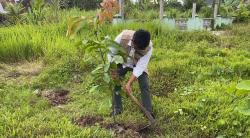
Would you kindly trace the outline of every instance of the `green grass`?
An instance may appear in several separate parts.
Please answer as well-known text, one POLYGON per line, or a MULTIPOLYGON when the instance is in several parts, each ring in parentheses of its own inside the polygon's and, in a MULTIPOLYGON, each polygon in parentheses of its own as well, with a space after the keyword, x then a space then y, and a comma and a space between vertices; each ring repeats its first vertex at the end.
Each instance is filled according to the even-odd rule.
MULTIPOLYGON (((67 26, 65 20, 59 23, 40 26, 34 25, 19 25, 0 28, 0 39, 1 43, 0 48, 0 81, 0 137, 88 137, 92 136, 101 137, 113 137, 114 133, 97 125, 89 127, 80 127, 74 124, 72 120, 81 116, 90 115, 102 116, 105 123, 111 123, 112 119, 109 115, 111 104, 111 92, 107 89, 99 89, 90 93, 93 76, 89 73, 98 63, 101 58, 96 55, 87 55, 83 58, 77 49, 74 45, 76 41, 88 37, 95 37, 92 31, 88 28, 84 28, 76 40, 70 40, 65 37, 67 26), (37 97, 34 91, 38 90, 55 89, 61 88, 70 90, 71 101, 68 104, 57 107, 51 106, 45 98, 37 97), (5 66, 13 66, 14 70, 19 71, 18 65, 11 65, 15 62, 21 63, 26 60, 32 62, 36 60, 42 61, 43 67, 38 76, 12 78, 8 76, 9 69, 5 66), (80 76, 81 83, 75 83, 76 76, 80 76)), ((152 39, 154 43, 154 52, 149 67, 150 73, 151 91, 153 95, 154 111, 157 118, 157 124, 152 128, 161 130, 160 134, 154 131, 147 134, 152 137, 160 136, 165 137, 250 137, 250 118, 241 114, 235 109, 241 101, 228 93, 228 88, 243 79, 250 79, 250 24, 244 24, 235 25, 223 35, 217 37, 209 32, 182 32, 168 29, 166 26, 161 26, 156 21, 148 23, 127 23, 118 25, 106 26, 103 29, 104 35, 109 35, 113 38, 124 29, 133 29, 144 28, 149 30, 152 34, 152 39)), ((120 122, 135 123, 140 124, 146 122, 142 114, 129 98, 123 95, 124 113, 116 118, 120 122)), ((140 97, 137 83, 135 83, 135 96, 140 97)), ((72 11, 72 13, 65 15, 65 18, 73 14, 85 14, 72 11)))

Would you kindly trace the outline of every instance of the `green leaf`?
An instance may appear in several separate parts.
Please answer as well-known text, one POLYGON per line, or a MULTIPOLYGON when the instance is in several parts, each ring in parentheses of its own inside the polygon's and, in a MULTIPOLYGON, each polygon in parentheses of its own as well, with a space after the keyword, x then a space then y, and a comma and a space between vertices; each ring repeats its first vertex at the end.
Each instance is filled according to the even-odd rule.
POLYGON ((91 93, 92 93, 98 90, 99 86, 100 85, 98 85, 91 87, 92 88, 88 91, 91 93))
POLYGON ((247 98, 245 102, 246 103, 237 107, 238 111, 244 115, 250 116, 250 98, 247 98))
POLYGON ((241 96, 245 95, 249 93, 249 91, 245 90, 237 90, 235 93, 236 96, 241 96))
POLYGON ((113 57, 113 61, 117 64, 121 64, 124 63, 123 57, 118 55, 117 55, 113 57))
POLYGON ((71 18, 68 24, 68 27, 66 36, 70 38, 71 39, 75 38, 77 31, 78 33, 80 29, 84 27, 84 26, 87 22, 86 21, 86 17, 82 17, 84 16, 81 17, 77 17, 71 18))
POLYGON ((110 67, 110 63, 106 63, 104 66, 104 72, 108 72, 108 71, 110 67))
POLYGON ((93 52, 97 49, 96 46, 87 46, 85 50, 87 51, 85 52, 93 52))
POLYGON ((111 47, 115 49, 119 52, 125 54, 126 54, 126 53, 125 49, 120 46, 120 44, 119 44, 114 41, 111 41, 109 42, 110 44, 109 43, 110 47, 111 47))
POLYGON ((111 79, 109 75, 107 74, 109 73, 105 73, 103 77, 103 80, 107 83, 109 83, 111 79))
POLYGON ((235 87, 239 90, 246 90, 250 92, 250 80, 245 80, 241 82, 235 87))
POLYGON ((95 74, 99 72, 103 67, 102 66, 98 66, 98 67, 94 69, 91 73, 91 74, 95 74))
POLYGON ((117 69, 117 63, 116 65, 113 61, 111 64, 110 62, 110 68, 113 69, 117 69))

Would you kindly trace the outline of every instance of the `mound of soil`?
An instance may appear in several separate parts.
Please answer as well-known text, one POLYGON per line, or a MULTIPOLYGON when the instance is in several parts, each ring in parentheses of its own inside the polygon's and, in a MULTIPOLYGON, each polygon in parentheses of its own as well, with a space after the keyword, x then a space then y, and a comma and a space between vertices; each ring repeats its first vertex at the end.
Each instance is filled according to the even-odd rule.
POLYGON ((149 131, 149 129, 145 129, 144 131, 139 130, 144 127, 144 125, 132 124, 127 124, 123 123, 117 124, 112 123, 114 124, 103 124, 103 126, 102 127, 109 130, 114 131, 117 137, 132 137, 137 138, 144 137, 149 131))
POLYGON ((117 137, 128 137, 139 138, 144 137, 151 131, 148 127, 148 129, 141 130, 145 125, 140 124, 124 123, 114 124, 116 123, 105 123, 103 117, 97 116, 93 116, 87 115, 89 116, 83 116, 78 119, 76 119, 72 122, 77 125, 83 127, 96 125, 98 122, 102 128, 109 130, 114 132, 117 137))
POLYGON ((99 123, 103 121, 104 119, 102 117, 98 116, 92 116, 88 115, 90 116, 83 116, 76 120, 75 119, 75 124, 76 124, 83 127, 95 125, 97 123, 99 123))
POLYGON ((57 106, 59 105, 68 103, 70 101, 70 97, 68 96, 69 92, 68 90, 60 89, 56 90, 49 90, 43 91, 38 93, 38 96, 46 97, 53 106, 57 106))

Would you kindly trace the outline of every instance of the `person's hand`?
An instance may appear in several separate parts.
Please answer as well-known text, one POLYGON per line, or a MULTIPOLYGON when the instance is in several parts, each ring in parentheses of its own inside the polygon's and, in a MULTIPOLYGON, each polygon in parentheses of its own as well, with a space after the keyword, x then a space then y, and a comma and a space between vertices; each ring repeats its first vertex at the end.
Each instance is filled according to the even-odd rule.
POLYGON ((119 76, 117 70, 110 70, 111 78, 114 80, 118 79, 119 76))
POLYGON ((125 93, 126 91, 129 95, 130 94, 132 93, 132 89, 131 84, 128 83, 125 85, 124 86, 125 93))

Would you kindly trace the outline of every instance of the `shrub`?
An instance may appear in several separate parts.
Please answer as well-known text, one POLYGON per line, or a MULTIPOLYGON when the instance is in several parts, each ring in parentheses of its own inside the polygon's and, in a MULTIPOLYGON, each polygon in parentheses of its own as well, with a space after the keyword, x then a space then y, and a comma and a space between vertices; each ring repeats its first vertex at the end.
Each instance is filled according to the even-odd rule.
POLYGON ((8 4, 6 10, 7 8, 8 13, 6 15, 6 19, 9 25, 10 24, 15 24, 22 23, 24 19, 24 9, 23 5, 19 3, 20 4, 8 4))
POLYGON ((181 3, 177 1, 169 1, 164 3, 166 4, 164 5, 166 9, 172 8, 180 10, 183 10, 183 7, 181 3))
POLYGON ((69 8, 75 7, 86 10, 93 10, 99 7, 99 3, 100 4, 102 0, 90 0, 92 1, 86 0, 63 0, 66 1, 65 4, 66 2, 69 8))
POLYGON ((184 8, 187 9, 192 9, 193 5, 193 2, 196 2, 196 11, 199 12, 200 10, 205 4, 204 0, 185 0, 184 3, 184 8))
POLYGON ((173 8, 169 9, 168 9, 166 13, 166 16, 172 18, 176 18, 180 16, 181 12, 180 10, 173 8))
POLYGON ((248 20, 249 20, 250 15, 249 17, 250 13, 250 12, 247 8, 243 3, 240 3, 239 8, 236 12, 236 21, 239 22, 244 22, 248 20))
POLYGON ((233 11, 235 11, 233 7, 231 5, 227 5, 223 4, 222 6, 221 4, 219 11, 221 16, 224 17, 228 17, 236 15, 235 14, 235 12, 233 11))
POLYGON ((210 18, 212 14, 212 8, 211 8, 207 6, 203 6, 200 11, 199 14, 200 16, 206 18, 210 18))

